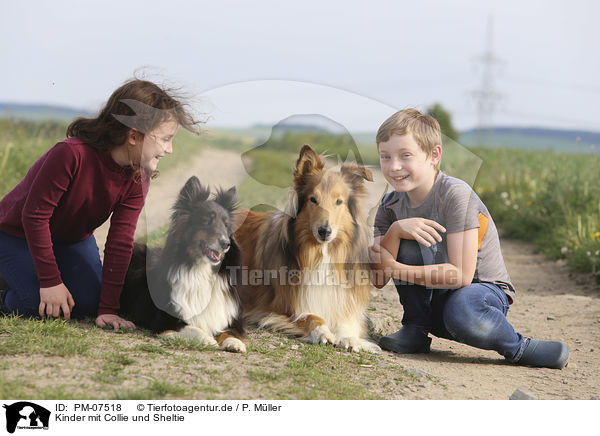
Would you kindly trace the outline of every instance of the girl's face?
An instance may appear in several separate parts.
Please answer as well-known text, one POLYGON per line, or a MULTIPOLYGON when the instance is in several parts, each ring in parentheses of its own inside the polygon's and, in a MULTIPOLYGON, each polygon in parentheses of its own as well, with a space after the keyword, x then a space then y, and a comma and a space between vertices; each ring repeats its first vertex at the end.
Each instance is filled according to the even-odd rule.
POLYGON ((144 135, 141 143, 136 144, 134 162, 137 162, 143 168, 151 172, 156 170, 158 165, 159 160, 167 154, 171 154, 173 150, 172 142, 180 124, 175 120, 172 119, 159 124, 156 128, 144 135))

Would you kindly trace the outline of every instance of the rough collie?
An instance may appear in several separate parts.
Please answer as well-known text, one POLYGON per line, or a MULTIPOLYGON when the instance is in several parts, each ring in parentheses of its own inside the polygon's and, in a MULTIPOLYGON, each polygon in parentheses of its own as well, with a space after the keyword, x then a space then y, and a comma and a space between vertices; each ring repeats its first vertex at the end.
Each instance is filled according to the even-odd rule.
POLYGON ((245 352, 246 348, 243 342, 243 326, 241 318, 241 300, 235 277, 230 274, 239 270, 241 259, 239 248, 231 238, 236 200, 235 187, 227 191, 219 190, 211 200, 209 189, 203 187, 196 177, 191 177, 182 189, 174 206, 165 246, 161 248, 136 244, 121 296, 121 313, 139 325, 163 336, 192 338, 203 344, 217 346, 228 351, 245 352))
POLYGON ((244 307, 244 319, 263 328, 299 335, 311 343, 329 343, 355 351, 365 350, 375 352, 380 350, 377 345, 367 340, 365 312, 369 299, 368 229, 361 204, 366 194, 364 180, 373 181, 370 170, 355 164, 344 164, 339 172, 327 170, 322 159, 308 144, 301 149, 294 173, 294 187, 285 211, 262 213, 250 211, 233 236, 242 250, 246 299, 244 307))

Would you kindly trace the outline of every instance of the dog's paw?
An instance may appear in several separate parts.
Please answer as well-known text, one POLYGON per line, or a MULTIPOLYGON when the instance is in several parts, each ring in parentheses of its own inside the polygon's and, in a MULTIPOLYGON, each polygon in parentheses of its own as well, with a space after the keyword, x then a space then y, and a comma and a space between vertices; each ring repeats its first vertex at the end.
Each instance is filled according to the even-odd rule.
POLYGON ((200 344, 210 346, 218 347, 218 343, 215 339, 215 338, 210 335, 203 332, 202 333, 201 335, 195 335, 194 334, 193 339, 197 340, 200 344))
POLYGON ((214 337, 200 329, 196 327, 191 326, 187 326, 177 332, 170 330, 164 332, 160 334, 161 337, 166 338, 181 338, 190 340, 194 340, 198 342, 203 345, 218 347, 218 344, 214 337))
POLYGON ((336 342, 336 346, 343 348, 350 351, 355 352, 365 351, 373 353, 377 353, 381 351, 381 348, 376 344, 367 340, 356 337, 346 337, 342 338, 336 342))
POLYGON ((199 328, 191 326, 185 326, 180 332, 186 336, 197 341, 203 345, 213 346, 217 347, 218 343, 212 335, 199 328))
POLYGON ((244 343, 240 339, 233 337, 227 337, 222 343, 219 348, 219 349, 227 351, 245 353, 246 351, 246 347, 244 343))
POLYGON ((321 325, 312 330, 310 336, 306 337, 306 340, 314 344, 326 344, 328 343, 335 344, 336 340, 335 336, 326 325, 321 325))
POLYGON ((168 339, 169 338, 173 338, 177 336, 178 332, 177 332, 173 330, 168 330, 158 334, 159 337, 168 339))
POLYGON ((362 339, 364 340, 361 340, 361 349, 358 351, 362 351, 361 350, 373 353, 380 353, 382 350, 379 345, 373 342, 366 340, 362 339))

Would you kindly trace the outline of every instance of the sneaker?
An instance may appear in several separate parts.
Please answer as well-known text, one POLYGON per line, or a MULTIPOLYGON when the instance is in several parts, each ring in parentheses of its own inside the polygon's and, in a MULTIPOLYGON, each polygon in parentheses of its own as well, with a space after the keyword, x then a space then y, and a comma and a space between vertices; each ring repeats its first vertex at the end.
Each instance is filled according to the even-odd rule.
POLYGON ((556 369, 561 369, 566 366, 569 355, 569 350, 566 344, 558 341, 540 341, 529 338, 529 342, 524 351, 520 359, 515 364, 539 367, 544 367, 556 369))
POLYGON ((379 344, 382 349, 395 352, 401 354, 428 353, 430 350, 431 338, 429 338, 426 331, 419 327, 411 325, 404 325, 400 330, 390 335, 384 336, 380 339, 379 344))

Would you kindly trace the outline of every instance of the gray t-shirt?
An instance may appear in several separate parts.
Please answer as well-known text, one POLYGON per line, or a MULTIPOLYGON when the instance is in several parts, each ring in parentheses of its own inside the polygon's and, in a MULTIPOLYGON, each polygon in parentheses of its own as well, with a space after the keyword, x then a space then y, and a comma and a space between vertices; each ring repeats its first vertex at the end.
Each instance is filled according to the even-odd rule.
POLYGON ((447 175, 440 171, 437 176, 432 189, 423 203, 417 207, 411 209, 408 197, 406 193, 394 191, 384 196, 376 214, 374 225, 374 236, 385 235, 391 224, 395 221, 408 218, 418 217, 434 220, 446 228, 446 233, 439 232, 442 237, 442 241, 433 247, 434 252, 433 256, 435 264, 448 262, 446 234, 478 228, 478 245, 477 262, 473 282, 487 282, 496 284, 503 289, 512 303, 515 297, 515 290, 505 266, 501 251, 498 233, 492 217, 484 204, 468 184, 461 180, 447 175))

